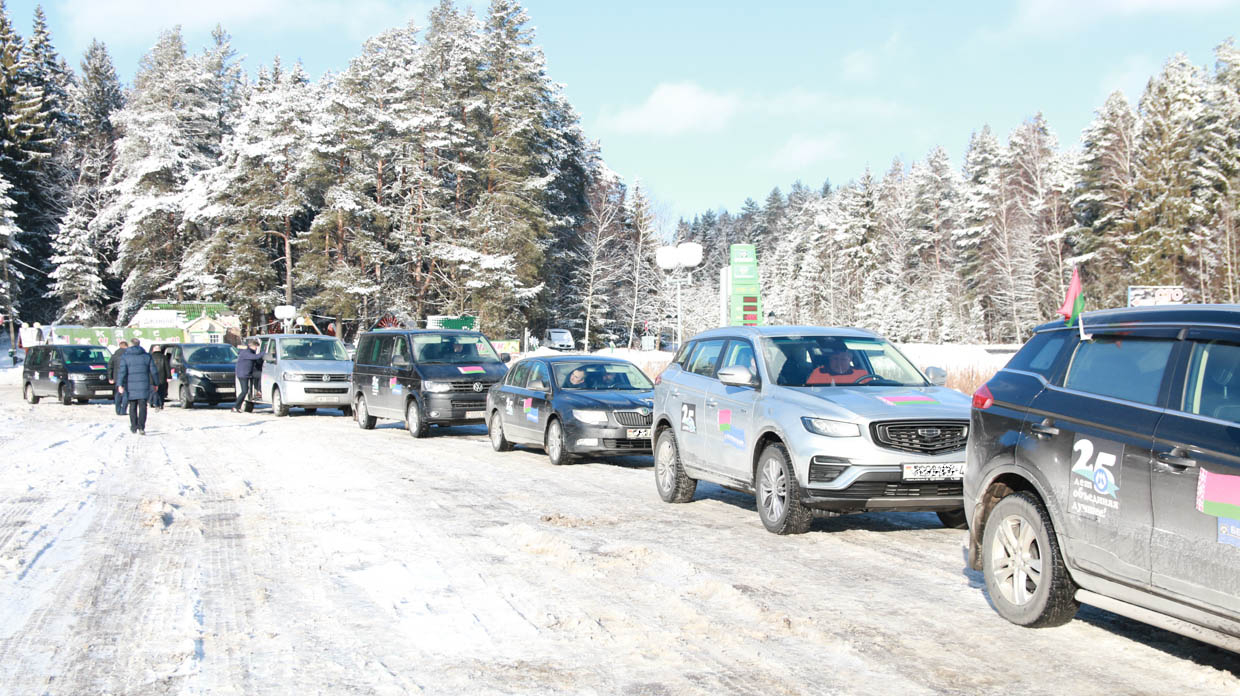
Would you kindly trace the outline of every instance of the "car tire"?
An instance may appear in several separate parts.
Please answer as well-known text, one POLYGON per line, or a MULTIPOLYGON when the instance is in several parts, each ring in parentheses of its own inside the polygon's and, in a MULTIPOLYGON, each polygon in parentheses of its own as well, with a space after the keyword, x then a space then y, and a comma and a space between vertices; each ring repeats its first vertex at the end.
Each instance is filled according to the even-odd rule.
POLYGON ((768 531, 782 535, 806 533, 812 521, 812 513, 803 503, 799 486, 786 448, 781 443, 772 443, 764 448, 758 462, 754 482, 756 505, 761 521, 768 531))
POLYGON ((511 451, 513 447, 512 443, 507 440, 503 431, 502 418, 500 411, 495 410, 488 421, 488 433, 493 449, 498 452, 504 452, 511 451))
POLYGON ((983 573, 987 591, 997 613, 1014 624, 1030 627, 1048 627, 1062 625, 1074 617, 1079 607, 1075 594, 1077 587, 1067 572, 1049 514, 1037 497, 1029 492, 1020 492, 1001 499, 987 517, 983 533, 982 550, 983 573))
POLYGON ((662 500, 668 503, 686 503, 692 500, 696 491, 697 481, 687 475, 682 464, 674 431, 669 427, 659 433, 654 455, 656 487, 662 500))
POLYGON ((58 389, 58 398, 61 404, 68 406, 73 404, 73 400, 72 394, 67 385, 62 383, 58 389))
POLYGON ((353 408, 349 405, 345 405, 340 407, 342 414, 346 417, 352 417, 353 413, 353 408))
POLYGON ((289 413, 289 407, 283 401, 279 387, 273 385, 272 389, 271 404, 272 414, 277 417, 286 417, 289 413))
POLYGON ((370 430, 374 428, 378 418, 369 414, 366 402, 364 395, 359 394, 355 397, 354 412, 355 419, 359 427, 365 430, 370 430))
POLYGON ((187 409, 193 408, 193 398, 190 390, 187 385, 181 385, 179 392, 180 404, 182 408, 187 409))
POLYGON ((429 429, 428 425, 423 416, 422 408, 416 398, 410 398, 406 404, 405 415, 406 428, 412 437, 418 439, 426 437, 429 429))
POLYGON ((963 508, 946 511, 938 511, 937 516, 944 527, 952 529, 968 529, 967 517, 963 508))
POLYGON ((42 397, 36 396, 32 384, 27 382, 24 387, 24 397, 27 402, 33 405, 38 404, 41 398, 42 397))
POLYGON ((571 462, 573 457, 568 451, 563 431, 563 426, 558 418, 552 418, 548 424, 544 440, 544 448, 552 464, 556 466, 560 466, 571 462))

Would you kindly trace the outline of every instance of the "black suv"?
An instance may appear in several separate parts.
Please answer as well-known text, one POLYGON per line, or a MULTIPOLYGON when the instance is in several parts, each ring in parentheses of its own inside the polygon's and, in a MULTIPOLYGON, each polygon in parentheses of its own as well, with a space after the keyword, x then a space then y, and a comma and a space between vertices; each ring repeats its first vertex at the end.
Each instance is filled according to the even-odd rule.
POLYGON ((92 398, 113 398, 113 386, 108 382, 107 371, 110 353, 106 347, 95 345, 38 345, 28 350, 23 370, 23 396, 30 404, 37 404, 42 396, 56 397, 62 404, 69 405, 76 399, 78 403, 85 403, 92 398))
POLYGON ((354 359, 351 387, 354 412, 358 425, 364 429, 374 429, 377 417, 403 419, 413 437, 425 437, 430 424, 451 425, 485 422, 487 391, 506 374, 509 354, 498 354, 482 334, 470 331, 385 329, 368 332, 361 336, 354 359))
POLYGON ((1085 340, 1061 322, 1043 324, 1010 362, 974 394, 964 487, 970 530, 969 563, 983 572, 987 590, 997 612, 1017 625, 1050 626, 1069 622, 1082 602, 1240 652, 1240 424, 1240 306, 1200 305, 1119 309, 1085 314, 1085 340))

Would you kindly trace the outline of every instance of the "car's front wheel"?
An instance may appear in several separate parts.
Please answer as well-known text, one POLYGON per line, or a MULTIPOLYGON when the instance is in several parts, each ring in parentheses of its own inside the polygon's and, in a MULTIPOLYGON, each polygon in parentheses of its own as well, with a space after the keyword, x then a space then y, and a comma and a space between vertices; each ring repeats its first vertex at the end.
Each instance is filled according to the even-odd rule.
POLYGON ((31 383, 27 382, 24 387, 24 397, 29 404, 38 404, 41 397, 35 395, 33 387, 31 383))
POLYGON ((72 393, 67 384, 62 383, 58 390, 58 396, 61 403, 67 406, 72 405, 73 401, 72 393))
POLYGON ((1074 617, 1080 605, 1075 599, 1076 586, 1066 571, 1048 512, 1036 496, 1027 491, 1005 497, 997 503, 986 520, 982 542, 983 571, 986 588, 997 612, 1012 623, 1030 627, 1045 627, 1062 625, 1074 617))
POLYGON ((801 499, 801 490, 796 480, 790 457, 782 444, 772 443, 763 450, 758 463, 755 488, 758 513, 767 530, 776 534, 799 534, 808 531, 812 520, 812 514, 804 505, 801 499))
POLYGON ((502 452, 510 451, 513 447, 511 442, 506 439, 503 429, 502 414, 497 410, 492 413, 488 426, 488 432, 492 446, 495 451, 502 452))
POLYGON ((286 417, 289 413, 289 408, 283 401, 281 392, 277 386, 273 385, 272 390, 271 403, 272 413, 277 417, 286 417))
POLYGON ((568 451, 564 436, 563 428, 558 418, 553 418, 548 426, 545 437, 545 450, 552 464, 558 466, 571 462, 572 456, 568 451))
POLYGON ((180 387, 179 394, 180 404, 182 408, 189 409, 193 407, 193 400, 191 391, 187 385, 183 385, 180 387))
POLYGON ((420 404, 416 398, 410 398, 406 406, 405 420, 407 429, 413 438, 423 438, 427 435, 429 428, 427 423, 424 418, 420 404))
POLYGON ((684 503, 692 500, 696 490, 697 481, 687 475, 682 464, 675 435, 672 429, 666 428, 659 433, 655 449, 655 464, 656 486, 661 499, 668 503, 684 503))
POLYGON ((364 395, 358 394, 355 398, 354 408, 353 409, 356 421, 359 427, 365 430, 369 430, 374 428, 377 420, 377 418, 368 413, 367 404, 364 395))

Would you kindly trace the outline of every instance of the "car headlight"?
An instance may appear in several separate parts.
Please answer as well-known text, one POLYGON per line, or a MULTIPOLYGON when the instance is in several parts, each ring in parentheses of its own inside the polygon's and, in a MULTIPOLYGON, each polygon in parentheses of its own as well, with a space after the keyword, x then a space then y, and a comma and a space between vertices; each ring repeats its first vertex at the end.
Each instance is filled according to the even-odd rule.
POLYGON ((306 377, 305 373, 287 372, 282 372, 282 378, 286 381, 305 381, 306 377))
POLYGON ((83 381, 89 379, 90 375, 83 373, 69 373, 68 378, 72 381, 83 381))
POLYGON ((576 419, 582 422, 595 425, 602 425, 608 423, 608 415, 606 411, 596 410, 574 410, 573 414, 576 419))
POLYGON ((802 423, 807 430, 813 433, 831 437, 855 437, 860 436, 860 427, 855 423, 808 417, 802 417, 802 423))
POLYGON ((429 392, 447 392, 451 391, 451 382, 424 380, 422 383, 423 390, 429 392))
POLYGON ((187 374, 190 376, 200 378, 206 378, 208 374, 203 371, 191 368, 186 370, 187 374))

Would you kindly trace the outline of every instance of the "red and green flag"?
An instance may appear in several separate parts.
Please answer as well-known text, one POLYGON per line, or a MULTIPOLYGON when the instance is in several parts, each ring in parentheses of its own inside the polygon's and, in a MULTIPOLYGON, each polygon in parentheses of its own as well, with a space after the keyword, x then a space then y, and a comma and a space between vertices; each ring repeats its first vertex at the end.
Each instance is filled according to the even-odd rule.
POLYGON ((1084 308, 1084 299, 1078 267, 1074 267, 1065 299, 1063 304, 1057 313, 1063 316, 1067 325, 1071 326, 1078 321, 1084 308))

